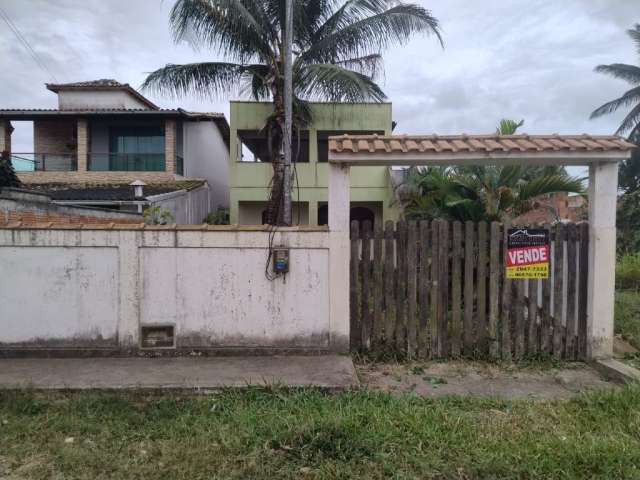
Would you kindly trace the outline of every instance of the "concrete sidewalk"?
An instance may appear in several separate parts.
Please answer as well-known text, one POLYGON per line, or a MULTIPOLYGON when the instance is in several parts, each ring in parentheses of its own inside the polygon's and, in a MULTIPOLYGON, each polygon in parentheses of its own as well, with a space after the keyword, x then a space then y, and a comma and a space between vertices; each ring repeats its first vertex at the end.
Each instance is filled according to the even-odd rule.
POLYGON ((32 388, 38 389, 177 389, 203 390, 233 387, 280 385, 293 387, 312 386, 333 390, 349 389, 358 385, 356 371, 350 357, 334 355, 313 356, 259 356, 237 357, 111 358, 33 359, 0 359, 0 389, 32 388))

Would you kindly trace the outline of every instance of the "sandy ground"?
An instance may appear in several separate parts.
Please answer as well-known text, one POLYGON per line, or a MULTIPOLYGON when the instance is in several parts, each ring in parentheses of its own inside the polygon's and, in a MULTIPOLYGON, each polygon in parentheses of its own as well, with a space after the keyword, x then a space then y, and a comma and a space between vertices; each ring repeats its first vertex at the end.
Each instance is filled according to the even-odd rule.
POLYGON ((396 363, 358 363, 357 368, 361 383, 368 388, 390 392, 413 392, 419 395, 435 397, 449 395, 473 395, 513 399, 517 398, 547 400, 569 398, 582 391, 599 388, 619 388, 614 384, 606 381, 593 368, 581 363, 569 363, 556 367, 522 367, 506 365, 497 365, 478 362, 450 361, 449 362, 396 363))

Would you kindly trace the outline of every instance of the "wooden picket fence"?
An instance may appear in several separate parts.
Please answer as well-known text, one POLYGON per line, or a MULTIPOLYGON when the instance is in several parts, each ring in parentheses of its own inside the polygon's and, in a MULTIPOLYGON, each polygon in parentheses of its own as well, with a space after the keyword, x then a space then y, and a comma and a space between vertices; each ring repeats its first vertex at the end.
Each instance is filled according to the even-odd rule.
POLYGON ((551 239, 550 278, 541 280, 514 280, 505 278, 504 248, 508 226, 495 222, 451 222, 435 220, 431 222, 386 222, 384 229, 378 224, 351 222, 350 309, 352 350, 374 354, 393 353, 415 358, 454 358, 459 357, 516 359, 543 354, 569 359, 586 358, 587 330, 588 223, 547 225, 551 239))

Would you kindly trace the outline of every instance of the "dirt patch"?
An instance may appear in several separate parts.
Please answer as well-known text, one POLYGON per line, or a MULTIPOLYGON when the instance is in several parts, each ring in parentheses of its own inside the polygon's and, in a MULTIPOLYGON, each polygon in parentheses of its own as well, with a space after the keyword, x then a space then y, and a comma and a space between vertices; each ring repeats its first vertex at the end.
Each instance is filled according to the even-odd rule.
POLYGON ((546 399, 566 399, 582 391, 600 388, 619 388, 603 379, 600 374, 586 364, 578 363, 563 364, 562 366, 546 368, 505 366, 476 362, 452 361, 447 363, 434 362, 412 363, 386 363, 358 364, 357 368, 362 384, 372 389, 400 393, 413 392, 421 396, 470 395, 510 398, 546 399))

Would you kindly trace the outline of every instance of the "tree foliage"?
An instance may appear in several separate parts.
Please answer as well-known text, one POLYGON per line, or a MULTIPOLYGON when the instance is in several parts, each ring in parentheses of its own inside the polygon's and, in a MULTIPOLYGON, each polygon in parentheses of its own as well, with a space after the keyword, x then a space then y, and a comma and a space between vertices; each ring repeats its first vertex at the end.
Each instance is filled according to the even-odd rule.
MULTIPOLYGON (((284 48, 285 2, 281 0, 178 0, 171 10, 170 23, 176 42, 187 41, 197 48, 206 50, 226 60, 182 65, 167 65, 149 74, 142 87, 170 96, 195 95, 201 97, 244 94, 255 100, 271 100, 274 104, 274 112, 264 127, 268 137, 268 149, 274 168, 270 207, 272 212, 282 197, 282 174, 279 165, 284 116, 284 48)), ((390 46, 405 44, 413 35, 421 33, 432 34, 442 43, 437 19, 421 6, 389 0, 294 0, 293 62, 294 124, 299 129, 311 120, 307 101, 324 100, 340 102, 382 101, 387 97, 376 82, 382 72, 382 51, 390 46)))
POLYGON ((0 187, 19 187, 22 185, 19 179, 16 174, 12 164, 10 154, 6 151, 0 153, 0 187))

